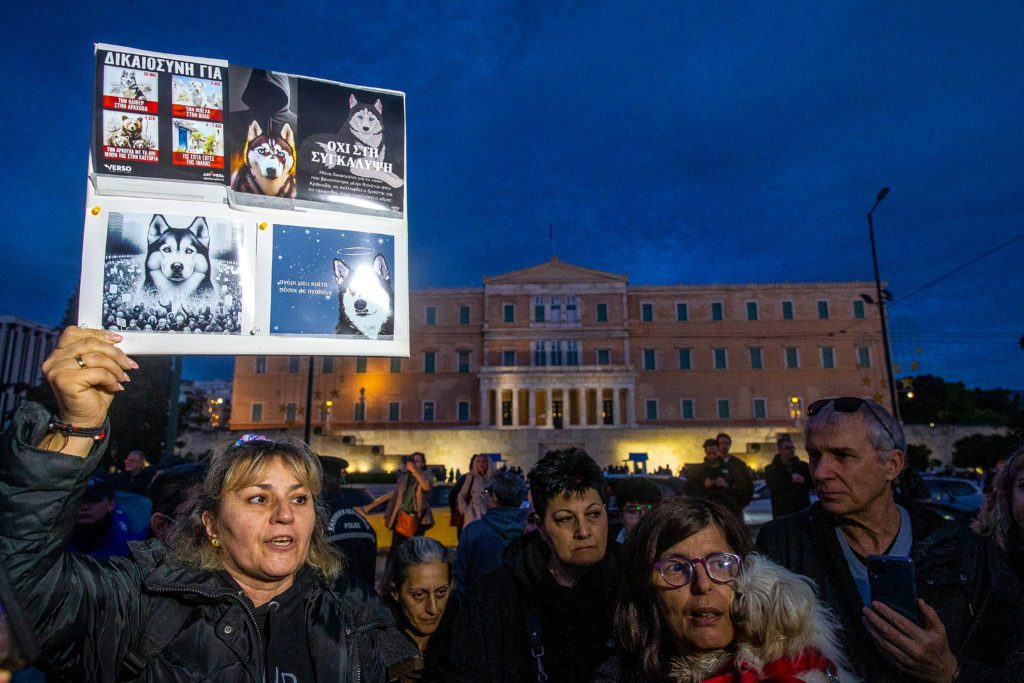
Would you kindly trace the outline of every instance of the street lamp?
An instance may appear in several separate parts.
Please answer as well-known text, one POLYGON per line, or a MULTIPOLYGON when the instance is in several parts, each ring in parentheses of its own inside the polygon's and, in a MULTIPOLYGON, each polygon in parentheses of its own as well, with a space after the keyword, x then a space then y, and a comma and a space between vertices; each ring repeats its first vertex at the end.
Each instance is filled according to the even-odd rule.
POLYGON ((883 187, 879 192, 873 205, 867 214, 876 288, 876 300, 879 310, 884 356, 886 364, 887 380, 893 415, 899 420, 899 410, 888 337, 885 312, 884 297, 880 279, 873 225, 873 213, 880 203, 888 194, 889 188, 883 187))

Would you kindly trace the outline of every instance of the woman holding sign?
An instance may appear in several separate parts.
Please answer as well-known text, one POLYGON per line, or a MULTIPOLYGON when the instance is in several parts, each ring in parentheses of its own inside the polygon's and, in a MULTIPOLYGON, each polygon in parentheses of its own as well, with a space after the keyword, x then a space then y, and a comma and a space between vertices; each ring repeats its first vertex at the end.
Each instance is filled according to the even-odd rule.
POLYGON ((74 521, 76 502, 108 447, 107 409, 137 364, 114 345, 120 335, 69 327, 42 367, 59 405, 55 416, 36 404, 23 405, 3 440, 0 455, 0 557, 41 651, 40 666, 56 676, 87 680, 384 681, 384 663, 374 642, 388 631, 389 623, 354 624, 349 608, 327 586, 340 572, 340 556, 324 541, 323 522, 315 503, 322 482, 318 459, 303 442, 247 435, 217 451, 189 517, 180 521, 168 547, 156 540, 133 546, 132 556, 103 563, 64 552, 74 521))

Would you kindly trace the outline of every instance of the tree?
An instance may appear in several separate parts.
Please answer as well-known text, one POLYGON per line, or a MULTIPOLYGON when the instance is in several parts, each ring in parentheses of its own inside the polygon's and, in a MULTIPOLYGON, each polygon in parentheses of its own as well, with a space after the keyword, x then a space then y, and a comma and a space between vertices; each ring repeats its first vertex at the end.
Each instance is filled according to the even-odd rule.
POLYGON ((989 435, 973 434, 956 441, 954 445, 953 464, 958 467, 977 468, 987 469, 993 467, 998 459, 1010 455, 1018 445, 1019 439, 1015 434, 1004 435, 994 434, 989 435))
POLYGON ((907 452, 908 466, 915 470, 922 471, 927 469, 929 465, 929 457, 932 452, 930 448, 925 445, 919 444, 907 444, 907 452))
POLYGON ((925 424, 932 423, 1005 426, 1024 436, 1024 398, 1020 393, 1005 389, 969 389, 961 382, 947 382, 941 378, 930 375, 912 377, 914 399, 908 399, 905 394, 900 393, 900 409, 903 420, 909 424, 925 424))

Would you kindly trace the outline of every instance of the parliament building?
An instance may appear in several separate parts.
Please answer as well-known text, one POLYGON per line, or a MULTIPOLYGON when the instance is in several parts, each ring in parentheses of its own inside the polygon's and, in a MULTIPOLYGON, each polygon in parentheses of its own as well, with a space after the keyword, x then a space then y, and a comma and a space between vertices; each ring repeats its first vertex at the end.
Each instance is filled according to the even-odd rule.
MULTIPOLYGON (((410 291, 410 358, 316 357, 311 411, 315 450, 345 456, 356 470, 395 469, 402 454, 424 450, 429 461, 465 471, 473 452, 501 453, 502 460, 527 468, 550 447, 581 446, 603 465, 631 463, 631 468, 678 467, 701 458, 703 439, 725 430, 733 436, 734 450, 757 468, 771 460, 777 433, 800 433, 804 407, 818 398, 843 395, 883 398, 888 395, 877 309, 861 296, 874 294, 873 282, 844 282, 722 285, 630 285, 627 276, 571 265, 553 257, 547 263, 483 279, 483 287, 410 291)), ((231 429, 248 431, 289 430, 301 436, 305 420, 309 357, 242 356, 235 361, 231 429)))

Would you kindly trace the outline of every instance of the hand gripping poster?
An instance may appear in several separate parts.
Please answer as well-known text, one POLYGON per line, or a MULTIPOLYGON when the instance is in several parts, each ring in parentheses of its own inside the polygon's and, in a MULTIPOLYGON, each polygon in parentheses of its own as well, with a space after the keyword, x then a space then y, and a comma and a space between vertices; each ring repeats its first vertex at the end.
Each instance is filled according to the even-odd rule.
POLYGON ((87 188, 79 325, 114 331, 124 336, 123 348, 130 353, 369 355, 406 357, 409 353, 405 111, 403 93, 302 77, 265 69, 227 65, 227 61, 97 45, 91 176, 87 188))

